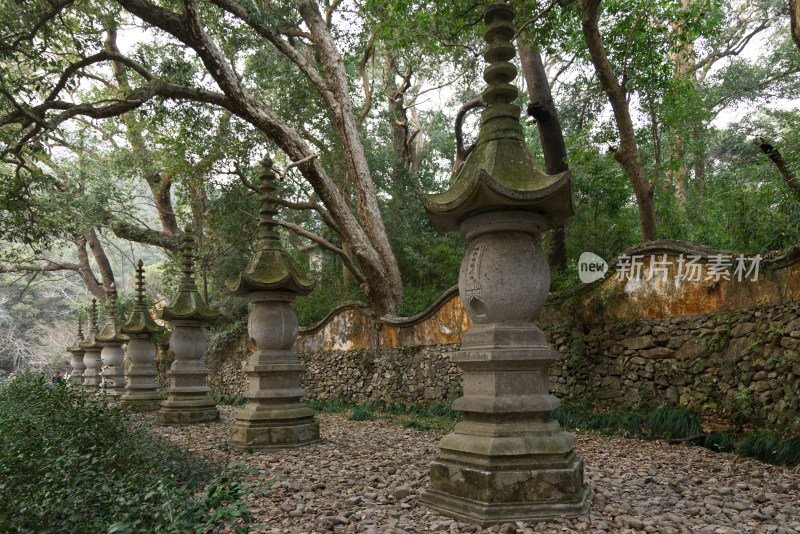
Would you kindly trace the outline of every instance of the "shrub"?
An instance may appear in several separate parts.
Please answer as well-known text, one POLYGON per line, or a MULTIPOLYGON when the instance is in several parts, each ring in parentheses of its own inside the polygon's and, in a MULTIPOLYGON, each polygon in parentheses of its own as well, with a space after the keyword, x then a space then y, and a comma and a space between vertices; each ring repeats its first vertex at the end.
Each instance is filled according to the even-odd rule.
POLYGON ((736 438, 735 433, 730 429, 720 431, 715 431, 709 432, 702 443, 703 447, 707 448, 713 451, 722 452, 733 452, 736 448, 736 438))
POLYGON ((369 411, 361 407, 353 408, 349 417, 349 420, 357 421, 361 421, 370 420, 374 419, 374 415, 369 411))
POLYGON ((328 413, 341 413, 346 411, 355 406, 355 403, 340 399, 308 399, 303 401, 308 407, 317 412, 328 413))
POLYGON ((662 407, 651 412, 646 415, 646 423, 652 435, 672 439, 679 439, 701 434, 703 433, 698 416, 690 411, 679 409, 673 409, 662 407))
POLYGON ((419 431, 427 431, 433 429, 430 425, 425 424, 415 420, 407 420, 402 422, 402 426, 405 428, 413 428, 419 431))
POLYGON ((750 457, 772 464, 792 467, 800 464, 800 435, 783 439, 780 434, 766 431, 758 431, 744 435, 737 448, 738 452, 741 456, 750 457))
MULTIPOLYGON (((132 430, 124 412, 80 388, 60 384, 54 387, 46 377, 24 374, 0 385, 0 530, 43 533, 146 532, 170 533, 211 532, 224 527, 232 528, 235 519, 249 520, 243 498, 248 490, 235 480, 236 468, 225 472, 224 467, 201 456, 189 453, 142 430, 132 430)), ((235 530, 245 532, 249 529, 240 523, 235 530)))

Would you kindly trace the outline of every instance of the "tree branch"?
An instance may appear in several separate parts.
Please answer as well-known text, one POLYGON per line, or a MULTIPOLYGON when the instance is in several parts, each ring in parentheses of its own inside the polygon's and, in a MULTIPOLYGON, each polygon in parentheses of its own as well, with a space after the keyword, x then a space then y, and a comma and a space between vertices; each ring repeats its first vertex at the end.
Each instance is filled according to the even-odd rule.
POLYGON ((800 184, 794 171, 790 168, 788 163, 778 149, 772 145, 764 137, 760 137, 753 140, 753 143, 757 145, 762 152, 769 158, 776 167, 783 178, 789 186, 793 193, 796 200, 800 201, 800 184))
POLYGON ((457 114, 454 125, 456 142, 456 155, 451 176, 457 175, 469 154, 475 147, 475 143, 465 149, 463 141, 463 122, 468 112, 473 109, 480 107, 486 107, 486 103, 482 99, 482 97, 476 97, 462 105, 457 114))
POLYGON ((337 255, 341 258, 343 263, 358 281, 359 283, 363 283, 367 280, 357 268, 350 257, 345 251, 321 237, 313 233, 308 231, 293 223, 287 221, 275 220, 277 224, 285 227, 291 230, 297 234, 310 240, 319 245, 323 248, 337 255))

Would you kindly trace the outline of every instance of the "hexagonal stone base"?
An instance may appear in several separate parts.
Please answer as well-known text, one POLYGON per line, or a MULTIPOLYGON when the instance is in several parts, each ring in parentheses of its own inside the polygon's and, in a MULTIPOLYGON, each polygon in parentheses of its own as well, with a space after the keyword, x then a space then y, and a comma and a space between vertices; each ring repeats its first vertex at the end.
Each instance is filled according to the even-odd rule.
POLYGON ((535 521, 563 516, 572 517, 585 513, 590 506, 592 491, 583 484, 583 462, 571 452, 550 467, 541 466, 543 457, 536 458, 532 463, 539 464, 532 468, 522 457, 518 466, 507 466, 502 469, 487 469, 487 465, 470 465, 439 459, 431 463, 430 487, 421 494, 420 503, 442 514, 462 521, 479 524, 483 526, 514 521, 535 521))
POLYGON ((230 443, 232 447, 243 449, 264 450, 269 450, 299 447, 320 441, 319 430, 319 423, 312 421, 301 421, 291 424, 282 423, 270 424, 261 422, 257 423, 237 421, 232 425, 230 443))
POLYGON ((129 411, 136 413, 140 413, 151 412, 159 410, 163 400, 160 396, 148 399, 136 399, 127 398, 124 395, 120 400, 120 407, 129 411))
POLYGON ((157 420, 158 424, 166 426, 171 425, 184 425, 214 422, 221 420, 215 402, 209 397, 199 399, 193 400, 178 400, 170 398, 161 403, 161 407, 157 415, 157 420))

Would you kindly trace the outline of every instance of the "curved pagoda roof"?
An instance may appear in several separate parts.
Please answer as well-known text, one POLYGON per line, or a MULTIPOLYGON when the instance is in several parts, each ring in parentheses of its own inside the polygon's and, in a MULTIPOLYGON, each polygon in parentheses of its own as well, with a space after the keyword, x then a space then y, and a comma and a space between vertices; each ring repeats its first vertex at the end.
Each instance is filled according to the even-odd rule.
POLYGON ((85 349, 81 345, 82 341, 84 340, 84 336, 82 330, 82 323, 80 318, 78 318, 77 325, 77 336, 75 340, 72 345, 66 348, 67 351, 73 353, 84 353, 85 349))
POLYGON ((122 343, 127 341, 128 337, 121 332, 119 322, 117 318, 117 292, 113 285, 109 292, 107 304, 107 316, 106 323, 101 331, 97 336, 97 341, 102 344, 107 343, 122 343))
POLYGON ((156 323, 146 306, 144 300, 144 269, 142 259, 138 260, 136 272, 136 290, 137 294, 133 309, 126 323, 121 328, 122 332, 129 334, 147 334, 151 335, 163 332, 165 328, 156 323))
POLYGON ((267 154, 262 161, 262 171, 259 176, 261 182, 259 186, 261 197, 257 250, 245 269, 237 279, 226 283, 233 293, 240 296, 259 291, 279 291, 293 293, 299 296, 308 295, 313 289, 316 282, 300 272, 297 265, 285 250, 275 229, 274 216, 277 212, 274 194, 276 177, 273 168, 273 162, 267 154))
POLYGON ((85 339, 79 345, 85 350, 98 350, 102 348, 97 339, 98 334, 97 321, 97 303, 96 299, 92 299, 92 303, 89 312, 89 318, 88 325, 89 331, 85 339))
POLYGON ((510 61, 516 53, 512 40, 514 36, 513 8, 505 4, 496 4, 488 7, 485 13, 486 28, 484 37, 488 45, 483 56, 489 64, 484 71, 484 79, 489 85, 482 95, 487 107, 481 115, 481 126, 475 149, 471 152, 446 192, 422 195, 422 201, 433 223, 442 231, 458 231, 462 221, 468 217, 482 212, 505 210, 523 210, 541 214, 541 232, 558 226, 574 212, 571 189, 571 173, 567 171, 554 175, 547 175, 533 158, 526 144, 522 126, 519 121, 520 107, 512 103, 518 97, 518 91, 512 83, 518 71, 510 61))
POLYGON ((195 245, 192 235, 193 229, 188 225, 184 231, 181 247, 182 262, 181 267, 182 275, 177 294, 168 306, 162 309, 161 316, 164 320, 197 320, 205 322, 211 321, 217 318, 218 312, 210 309, 203 298, 199 293, 194 278, 194 256, 193 252, 195 245))

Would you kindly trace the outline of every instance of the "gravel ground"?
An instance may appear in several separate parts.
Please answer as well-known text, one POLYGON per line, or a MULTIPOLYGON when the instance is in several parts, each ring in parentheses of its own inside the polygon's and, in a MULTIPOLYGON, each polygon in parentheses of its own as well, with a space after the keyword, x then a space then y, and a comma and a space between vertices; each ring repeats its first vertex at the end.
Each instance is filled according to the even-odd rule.
POLYGON ((595 492, 593 506, 585 516, 537 523, 509 523, 484 529, 434 514, 417 505, 418 494, 428 483, 428 463, 435 457, 441 433, 416 431, 387 421, 349 421, 343 414, 319 414, 323 442, 299 449, 249 455, 228 449, 229 426, 237 409, 221 405, 222 422, 186 427, 156 427, 154 414, 139 416, 152 421, 154 432, 191 449, 220 456, 227 461, 243 460, 263 477, 253 475, 253 486, 265 487, 265 480, 276 480, 268 493, 254 492, 251 505, 255 518, 253 532, 289 534, 339 532, 361 532, 371 534, 442 532, 576 532, 599 533, 605 532, 712 533, 779 533, 800 532, 800 472, 695 447, 672 446, 667 443, 578 434, 576 452, 585 459, 585 478, 595 492))

